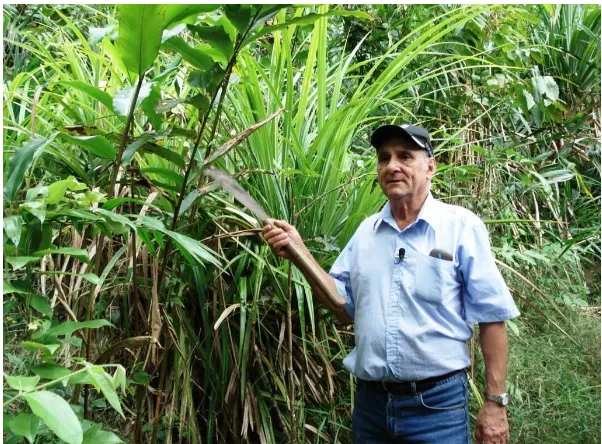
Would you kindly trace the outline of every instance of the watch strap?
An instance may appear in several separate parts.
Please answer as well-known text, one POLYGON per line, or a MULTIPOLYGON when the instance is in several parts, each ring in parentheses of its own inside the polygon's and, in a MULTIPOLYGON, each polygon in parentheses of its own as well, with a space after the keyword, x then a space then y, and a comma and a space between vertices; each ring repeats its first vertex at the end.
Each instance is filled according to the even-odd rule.
POLYGON ((485 397, 486 399, 497 403, 502 406, 506 406, 508 404, 509 400, 509 396, 507 393, 497 394, 499 395, 490 394, 487 392, 485 392, 485 397))

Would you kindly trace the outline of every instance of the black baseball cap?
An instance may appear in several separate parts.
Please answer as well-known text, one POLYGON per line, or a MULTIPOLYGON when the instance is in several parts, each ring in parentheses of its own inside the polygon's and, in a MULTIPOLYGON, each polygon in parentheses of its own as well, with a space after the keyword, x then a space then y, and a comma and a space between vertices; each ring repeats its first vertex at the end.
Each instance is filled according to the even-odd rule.
POLYGON ((371 137, 371 145, 378 150, 384 142, 392 138, 410 139, 420 148, 426 150, 430 157, 434 156, 431 140, 427 130, 419 126, 411 125, 394 125, 390 124, 381 126, 374 131, 371 137))

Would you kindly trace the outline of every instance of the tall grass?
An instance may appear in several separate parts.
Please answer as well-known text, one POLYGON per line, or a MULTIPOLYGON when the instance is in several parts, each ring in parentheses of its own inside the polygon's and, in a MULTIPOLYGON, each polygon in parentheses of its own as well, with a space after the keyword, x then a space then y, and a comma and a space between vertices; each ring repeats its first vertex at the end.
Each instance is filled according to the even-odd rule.
MULTIPOLYGON (((41 262, 15 271, 5 265, 5 280, 24 284, 53 302, 55 322, 72 315, 111 319, 118 329, 96 333, 90 358, 115 360, 127 366, 131 389, 123 404, 139 427, 109 416, 91 392, 90 412, 139 442, 349 442, 354 379, 342 368, 342 359, 353 342, 353 329, 339 325, 324 308, 314 305, 309 286, 297 269, 273 256, 259 237, 257 221, 223 192, 202 178, 203 154, 211 152, 236 134, 279 110, 283 111, 214 163, 233 173, 271 215, 294 223, 321 264, 328 269, 359 223, 385 203, 375 181, 373 152, 367 140, 372 129, 383 122, 422 122, 435 136, 439 169, 432 189, 439 198, 474 209, 490 226, 497 258, 503 264, 526 319, 518 323, 516 371, 530 381, 536 376, 528 365, 529 337, 566 345, 566 333, 579 343, 580 337, 555 310, 586 304, 600 284, 587 271, 599 258, 599 166, 573 161, 577 149, 597 158, 590 123, 600 131, 596 113, 565 123, 550 116, 556 105, 537 104, 545 116, 537 121, 534 108, 518 114, 513 87, 530 88, 532 74, 526 67, 499 57, 505 47, 490 51, 473 47, 466 35, 499 9, 479 5, 408 11, 407 19, 421 22, 381 54, 358 63, 357 52, 371 53, 369 35, 348 52, 331 44, 341 22, 329 17, 332 6, 280 10, 270 21, 275 30, 239 53, 222 103, 206 113, 207 129, 199 139, 202 113, 184 101, 196 92, 185 80, 193 68, 162 52, 152 71, 162 75, 163 130, 171 127, 171 134, 155 138, 136 153, 121 179, 119 196, 85 207, 69 192, 60 206, 48 205, 45 223, 21 208, 27 190, 72 175, 91 191, 107 191, 116 168, 73 140, 75 136, 100 134, 116 147, 126 122, 81 85, 91 85, 112 96, 128 83, 108 40, 90 44, 84 32, 90 19, 52 5, 50 11, 63 26, 58 28, 43 14, 33 29, 22 27, 6 39, 13 69, 4 84, 4 171, 16 149, 36 135, 50 140, 36 158, 15 201, 5 203, 5 216, 22 214, 31 228, 26 242, 4 242, 8 256, 32 254, 43 242, 87 250, 91 265, 67 256, 49 256, 41 262), (95 265, 103 282, 97 291, 80 277, 95 265), (508 77, 508 86, 488 88, 485 79, 497 73, 508 77), (575 136, 570 150, 560 141, 571 130, 575 136), (563 278, 555 293, 550 271, 563 278), (92 310, 87 297, 97 297, 92 310), (170 108, 167 99, 181 102, 170 108)), ((599 29, 599 13, 559 10, 564 22, 545 15, 524 39, 539 47, 546 29, 553 28, 556 40, 545 43, 556 80, 572 85, 580 79, 596 89, 584 65, 563 64, 563 54, 575 52, 575 44, 559 37, 573 16, 585 25, 567 36, 599 29), (568 42, 564 52, 555 50, 558 41, 568 42)), ((28 361, 12 343, 28 337, 25 326, 38 315, 13 295, 14 322, 5 325, 13 335, 6 347, 10 370, 25 373, 28 361)), ((132 137, 159 133, 144 112, 134 114, 132 137)), ((112 7, 87 10, 99 26, 115 23, 112 7)), ((583 103, 570 98, 577 114, 590 106, 593 95, 582 91, 583 103)), ((69 366, 80 349, 67 347, 58 361, 69 366)), ((538 436, 524 419, 518 436, 538 436)), ((577 48, 585 58, 593 54, 590 44, 577 48)), ((68 393, 74 404, 82 403, 78 391, 68 393)), ((529 407, 517 403, 517 419, 529 407)), ((567 358, 562 371, 572 371, 567 358)))

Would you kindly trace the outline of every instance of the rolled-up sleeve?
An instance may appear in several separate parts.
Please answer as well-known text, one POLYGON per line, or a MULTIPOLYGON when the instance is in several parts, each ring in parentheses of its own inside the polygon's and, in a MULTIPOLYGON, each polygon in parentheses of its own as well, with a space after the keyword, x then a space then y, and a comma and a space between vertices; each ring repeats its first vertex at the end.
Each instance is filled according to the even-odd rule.
POLYGON ((345 309, 348 315, 354 319, 355 307, 351 285, 351 276, 353 253, 354 238, 352 238, 340 254, 331 268, 329 274, 335 281, 338 292, 345 300, 345 309))
POLYGON ((458 251, 459 268, 463 281, 463 288, 465 317, 468 323, 485 323, 502 321, 514 318, 520 314, 505 282, 495 263, 490 244, 488 233, 483 222, 478 223, 467 229, 463 236, 458 251))

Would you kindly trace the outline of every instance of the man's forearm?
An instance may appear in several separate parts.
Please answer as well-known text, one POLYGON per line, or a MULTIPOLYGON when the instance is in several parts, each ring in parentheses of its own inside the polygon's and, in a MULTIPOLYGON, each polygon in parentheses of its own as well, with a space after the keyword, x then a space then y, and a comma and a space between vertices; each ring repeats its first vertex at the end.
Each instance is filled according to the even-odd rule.
MULTIPOLYGON (((344 301, 342 297, 340 297, 341 301, 337 304, 336 302, 330 300, 322 291, 318 285, 310 277, 306 275, 306 278, 311 286, 313 295, 321 302, 342 322, 347 323, 351 323, 353 320, 347 313, 344 307, 344 301)), ((338 291, 334 279, 327 273, 323 269, 311 255, 310 256, 312 261, 315 263, 316 269, 320 270, 321 279, 338 294, 338 291)))
POLYGON ((505 392, 506 373, 508 354, 508 341, 504 322, 484 323, 479 323, 480 335, 480 341, 485 363, 486 377, 486 392, 493 394, 500 394, 505 392))

